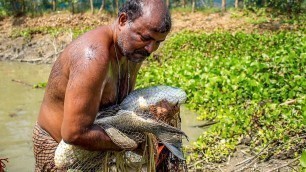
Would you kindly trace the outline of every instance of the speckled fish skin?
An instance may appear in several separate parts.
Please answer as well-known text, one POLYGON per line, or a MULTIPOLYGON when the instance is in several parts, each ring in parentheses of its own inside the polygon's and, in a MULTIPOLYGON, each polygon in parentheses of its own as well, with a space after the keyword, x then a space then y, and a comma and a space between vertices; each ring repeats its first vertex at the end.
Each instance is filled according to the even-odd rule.
POLYGON ((107 117, 96 120, 95 123, 102 126, 106 124, 113 126, 118 129, 122 131, 139 132, 146 132, 155 134, 158 138, 159 134, 159 133, 163 133, 168 132, 170 135, 170 133, 174 133, 186 136, 187 138, 187 135, 179 129, 171 126, 170 125, 166 125, 151 118, 144 118, 143 119, 142 114, 138 115, 132 111, 122 110, 120 110, 115 116, 107 117))
POLYGON ((179 104, 183 104, 186 100, 187 96, 184 90, 183 90, 179 88, 168 86, 155 86, 148 88, 138 89, 129 94, 120 104, 121 109, 127 110, 134 111, 145 108, 148 108, 149 105, 154 105, 157 103, 162 100, 166 100, 172 105, 179 104), (145 105, 148 107, 142 107, 144 106, 140 104, 140 100, 145 100, 145 105))

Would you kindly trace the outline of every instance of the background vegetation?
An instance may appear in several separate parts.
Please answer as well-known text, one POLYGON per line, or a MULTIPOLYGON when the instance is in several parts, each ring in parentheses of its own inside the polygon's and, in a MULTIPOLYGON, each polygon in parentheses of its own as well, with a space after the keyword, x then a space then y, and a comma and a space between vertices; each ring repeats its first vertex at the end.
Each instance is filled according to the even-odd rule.
POLYGON ((205 162, 223 162, 236 150, 236 146, 240 144, 246 144, 255 152, 265 149, 260 155, 261 159, 266 160, 272 158, 293 158, 300 154, 305 145, 306 103, 306 39, 305 32, 287 32, 256 34, 217 32, 212 34, 185 32, 177 34, 166 42, 159 54, 155 55, 160 60, 151 60, 148 68, 143 68, 138 79, 139 87, 162 84, 180 87, 186 90, 188 95, 188 107, 200 114, 199 119, 218 122, 200 137, 194 145, 191 152, 190 161, 205 160, 205 162))
MULTIPOLYGON (((11 15, 18 16, 27 14, 34 15, 39 15, 45 12, 68 10, 73 13, 77 13, 84 12, 89 10, 93 13, 96 11, 100 11, 117 12, 120 5, 126 0, 0 0, 0 16, 6 16, 11 15)), ((223 11, 225 11, 227 7, 244 8, 254 10, 258 8, 268 8, 273 11, 277 13, 285 13, 289 15, 295 14, 303 12, 303 9, 305 5, 305 0, 165 0, 169 8, 179 8, 184 9, 188 8, 194 11, 198 9, 209 9, 213 8, 220 9, 223 11)))

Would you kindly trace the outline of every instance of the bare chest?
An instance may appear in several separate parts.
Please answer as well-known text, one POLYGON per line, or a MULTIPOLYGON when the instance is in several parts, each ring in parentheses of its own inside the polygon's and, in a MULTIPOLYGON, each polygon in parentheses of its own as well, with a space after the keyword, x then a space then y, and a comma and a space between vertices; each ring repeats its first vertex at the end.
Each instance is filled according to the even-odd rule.
POLYGON ((102 93, 100 105, 100 109, 116 104, 119 104, 128 94, 132 89, 133 86, 134 88, 134 79, 133 79, 127 74, 122 74, 121 77, 110 75, 107 79, 103 88, 102 93))

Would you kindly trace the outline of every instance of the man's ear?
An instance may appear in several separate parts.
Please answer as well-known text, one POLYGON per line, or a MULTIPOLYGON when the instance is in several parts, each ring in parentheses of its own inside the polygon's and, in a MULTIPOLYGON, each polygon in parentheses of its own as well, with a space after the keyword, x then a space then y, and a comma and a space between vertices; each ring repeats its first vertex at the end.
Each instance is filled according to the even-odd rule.
POLYGON ((121 13, 119 17, 118 23, 119 21, 119 26, 124 26, 128 21, 127 14, 125 13, 121 13))

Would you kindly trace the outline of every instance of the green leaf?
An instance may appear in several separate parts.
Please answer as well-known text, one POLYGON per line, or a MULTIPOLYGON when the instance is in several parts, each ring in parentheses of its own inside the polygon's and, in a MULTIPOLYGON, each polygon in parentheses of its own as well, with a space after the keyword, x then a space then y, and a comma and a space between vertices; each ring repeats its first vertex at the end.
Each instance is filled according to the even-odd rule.
POLYGON ((306 150, 303 150, 300 160, 300 163, 302 167, 306 168, 306 150))
POLYGON ((47 84, 46 82, 43 82, 36 84, 32 87, 37 88, 44 88, 48 85, 47 84))

